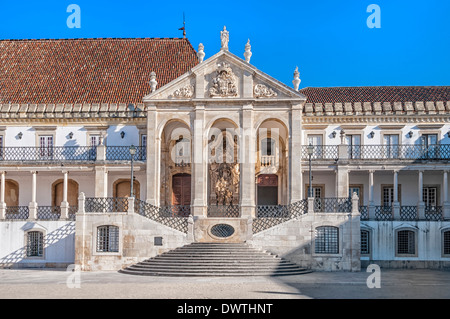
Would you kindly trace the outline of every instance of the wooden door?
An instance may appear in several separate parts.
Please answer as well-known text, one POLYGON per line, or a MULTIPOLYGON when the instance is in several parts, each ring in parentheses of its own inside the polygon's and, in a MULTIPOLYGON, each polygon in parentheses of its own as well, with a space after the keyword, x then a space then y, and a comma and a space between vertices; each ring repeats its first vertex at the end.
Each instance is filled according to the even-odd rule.
POLYGON ((191 176, 188 174, 178 174, 173 176, 172 181, 172 205, 191 205, 191 176))

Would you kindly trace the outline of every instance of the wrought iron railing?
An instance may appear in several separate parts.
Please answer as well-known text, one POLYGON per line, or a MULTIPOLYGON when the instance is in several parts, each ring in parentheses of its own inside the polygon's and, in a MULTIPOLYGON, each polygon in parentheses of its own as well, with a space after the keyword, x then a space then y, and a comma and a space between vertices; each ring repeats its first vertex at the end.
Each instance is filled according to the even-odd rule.
POLYGON ((359 159, 382 160, 450 160, 450 144, 437 144, 428 146, 420 145, 364 145, 348 146, 349 159, 359 159))
POLYGON ((314 212, 339 213, 346 213, 346 212, 350 213, 352 209, 352 203, 351 198, 347 197, 343 198, 314 198, 314 212))
POLYGON ((76 214, 78 210, 78 206, 69 206, 68 219, 72 221, 74 221, 76 218, 76 214))
POLYGON ((103 197, 105 198, 97 197, 87 197, 85 201, 85 212, 101 212, 105 213, 116 212, 128 212, 128 198, 118 197, 103 197))
POLYGON ((401 206, 400 209, 400 220, 406 221, 410 221, 417 220, 418 218, 418 213, 417 206, 401 206))
POLYGON ((48 162, 57 161, 61 162, 70 161, 96 161, 96 147, 86 146, 54 146, 52 147, 2 147, 0 153, 0 161, 35 162, 48 162))
MULTIPOLYGON (((313 151, 311 155, 311 159, 337 160, 339 158, 338 151, 338 146, 336 145, 317 145, 313 146, 313 151)), ((304 145, 303 145, 301 151, 301 155, 303 159, 309 159, 308 150, 308 146, 304 145)))
POLYGON ((210 217, 223 217, 227 218, 240 217, 240 206, 238 205, 209 205, 207 208, 207 216, 210 217))
POLYGON ((29 215, 29 207, 27 206, 8 206, 6 207, 5 218, 7 220, 24 220, 28 219, 29 215))
POLYGON ((369 213, 368 206, 359 206, 360 218, 362 220, 368 220, 369 218, 369 213))
POLYGON ((375 220, 393 220, 393 215, 392 206, 375 206, 375 220))
POLYGON ((253 219, 252 225, 252 229, 253 233, 257 233, 292 219, 300 216, 307 213, 308 207, 308 203, 306 199, 287 205, 258 205, 256 211, 256 218, 253 219))
POLYGON ((168 206, 164 206, 160 207, 160 214, 165 217, 188 217, 191 213, 191 209, 190 205, 170 205, 168 206))
POLYGON ((37 219, 42 220, 59 220, 61 216, 61 208, 58 206, 38 206, 37 209, 37 219))
MULTIPOLYGON (((188 228, 188 216, 176 216, 178 215, 167 216, 168 209, 162 208, 152 205, 141 200, 135 199, 134 205, 134 209, 136 213, 140 215, 172 228, 187 234, 188 228)), ((172 205, 167 207, 173 207, 172 205)))
POLYGON ((438 221, 443 219, 443 211, 442 206, 425 206, 425 219, 427 220, 438 221))
MULTIPOLYGON (((106 160, 111 161, 131 161, 130 147, 128 146, 106 146, 106 160)), ((146 147, 144 146, 135 146, 136 152, 133 158, 133 160, 139 161, 143 161, 146 160, 146 147)))

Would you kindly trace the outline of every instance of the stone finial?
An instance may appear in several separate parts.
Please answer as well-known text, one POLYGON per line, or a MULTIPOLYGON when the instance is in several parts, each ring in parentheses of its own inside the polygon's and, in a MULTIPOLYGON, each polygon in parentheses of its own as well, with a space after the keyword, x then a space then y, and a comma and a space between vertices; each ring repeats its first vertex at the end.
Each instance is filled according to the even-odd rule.
POLYGON ((204 50, 204 46, 201 42, 198 47, 198 51, 197 56, 199 60, 200 63, 202 63, 205 56, 204 50))
POLYGON ((245 50, 244 55, 246 62, 249 63, 250 61, 250 59, 252 55, 250 41, 248 38, 248 41, 245 46, 245 50))
POLYGON ((222 32, 221 30, 221 50, 228 51, 229 33, 226 29, 226 27, 225 25, 222 32))
POLYGON ((298 68, 297 66, 294 72, 294 78, 292 82, 294 86, 294 88, 297 92, 299 88, 299 86, 301 81, 299 77, 300 75, 299 70, 298 72, 298 68))
POLYGON ((157 84, 156 77, 156 73, 152 71, 150 75, 150 82, 149 82, 151 87, 151 91, 154 92, 156 89, 157 84))

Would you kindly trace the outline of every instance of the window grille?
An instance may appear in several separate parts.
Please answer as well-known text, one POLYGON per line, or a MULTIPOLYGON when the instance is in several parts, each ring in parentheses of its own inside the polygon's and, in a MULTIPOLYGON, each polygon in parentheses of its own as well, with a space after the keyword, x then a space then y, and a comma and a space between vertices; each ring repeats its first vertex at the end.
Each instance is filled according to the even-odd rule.
POLYGON ((337 227, 327 226, 316 227, 315 240, 315 253, 331 254, 335 254, 339 253, 339 230, 337 227))
POLYGON ((398 231, 397 236, 397 253, 400 254, 408 254, 412 255, 415 254, 415 233, 412 231, 408 230, 404 230, 402 231, 398 231))
POLYGON ((43 255, 43 248, 44 244, 43 233, 39 231, 31 231, 27 233, 27 246, 26 253, 27 257, 42 257, 43 255))
POLYGON ((101 226, 97 228, 97 252, 119 252, 119 227, 107 225, 108 226, 101 226))
POLYGON ((361 233, 361 254, 370 254, 370 239, 369 235, 370 235, 369 231, 365 230, 362 230, 361 233))
POLYGON ((443 234, 443 254, 446 255, 450 255, 450 231, 445 231, 443 234))

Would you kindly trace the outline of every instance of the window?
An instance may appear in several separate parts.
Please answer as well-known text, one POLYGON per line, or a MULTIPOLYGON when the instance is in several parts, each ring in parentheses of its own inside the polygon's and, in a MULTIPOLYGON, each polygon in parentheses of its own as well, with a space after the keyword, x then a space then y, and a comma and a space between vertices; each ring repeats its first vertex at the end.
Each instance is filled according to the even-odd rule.
POLYGON ((446 255, 450 255, 450 230, 447 230, 443 232, 443 254, 446 255))
POLYGON ((97 228, 97 252, 119 252, 119 229, 117 226, 105 225, 106 226, 101 226, 97 228))
POLYGON ((339 254, 339 230, 337 227, 329 226, 322 226, 316 228, 315 233, 315 253, 324 254, 339 254))
POLYGON ((363 202, 362 197, 362 186, 349 185, 349 198, 352 198, 354 192, 358 196, 359 200, 359 205, 362 205, 363 202))
POLYGON ((436 134, 422 134, 421 139, 421 144, 424 148, 425 154, 424 154, 426 158, 438 158, 438 151, 439 149, 437 143, 438 145, 438 135, 436 134))
POLYGON ((349 155, 348 153, 350 159, 356 159, 361 157, 361 135, 346 135, 346 139, 348 147, 349 153, 349 155))
POLYGON ((141 145, 140 143, 141 149, 140 156, 141 160, 145 160, 146 159, 146 155, 147 139, 147 135, 145 134, 141 134, 141 140, 140 138, 141 145))
POLYGON ((42 232, 38 231, 31 231, 26 233, 28 234, 26 236, 27 240, 26 251, 26 256, 29 257, 43 257, 44 237, 42 232))
POLYGON ((398 158, 399 156, 399 135, 395 134, 385 134, 383 138, 384 139, 385 151, 384 157, 387 158, 398 158))
POLYGON ((100 145, 100 135, 94 134, 93 134, 89 136, 89 146, 96 146, 100 145))
POLYGON ((43 158, 49 158, 53 156, 53 136, 44 135, 40 135, 42 136, 39 136, 39 141, 40 157, 43 158))
POLYGON ((366 255, 370 254, 370 232, 367 230, 361 230, 361 255, 366 255))
POLYGON ((261 166, 271 166, 275 165, 275 157, 276 151, 275 140, 271 138, 263 138, 261 142, 261 166))
POLYGON ((322 135, 308 135, 307 140, 307 145, 311 145, 314 146, 314 150, 312 155, 311 158, 322 158, 323 154, 322 156, 323 150, 322 135))
POLYGON ((415 232, 410 230, 402 230, 397 232, 397 254, 400 255, 415 255, 416 251, 415 238, 415 232))
POLYGON ((425 204, 425 206, 429 207, 436 208, 437 204, 437 193, 438 195, 437 187, 423 187, 423 201, 425 204))
MULTIPOLYGON (((393 202, 394 202, 394 187, 391 185, 384 185, 386 186, 382 186, 382 194, 381 202, 383 207, 391 207, 393 202)), ((398 185, 398 201, 400 204, 401 200, 401 185, 398 185)))

